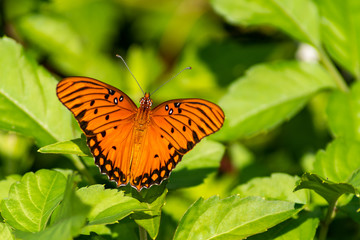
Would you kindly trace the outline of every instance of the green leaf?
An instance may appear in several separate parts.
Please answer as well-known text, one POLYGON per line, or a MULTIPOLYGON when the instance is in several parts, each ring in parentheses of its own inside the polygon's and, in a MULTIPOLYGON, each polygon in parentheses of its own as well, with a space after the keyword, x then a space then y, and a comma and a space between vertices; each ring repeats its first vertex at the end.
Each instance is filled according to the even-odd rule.
POLYGON ((287 240, 285 239, 294 240, 306 240, 315 238, 316 230, 319 224, 319 219, 308 216, 310 214, 304 214, 299 217, 295 219, 290 219, 282 223, 281 223, 265 232, 248 238, 248 240, 261 240, 265 239, 280 240, 287 240))
POLYGON ((8 224, 1 222, 0 223, 0 239, 5 240, 15 240, 15 238, 12 233, 11 230, 11 229, 8 224))
POLYGON ((153 186, 149 189, 143 189, 140 193, 133 189, 131 189, 133 197, 137 199, 141 202, 141 205, 147 209, 147 211, 141 212, 137 212, 131 215, 131 216, 139 226, 143 227, 148 233, 151 238, 154 239, 157 237, 159 230, 160 225, 161 209, 165 203, 165 198, 168 192, 166 188, 164 183, 162 184, 153 186))
POLYGON ((9 175, 11 176, 7 176, 5 180, 1 180, 0 183, 0 205, 2 201, 2 200, 8 197, 9 195, 9 191, 12 184, 16 182, 21 180, 21 176, 19 175, 9 175))
POLYGON ((328 145, 325 151, 321 150, 317 153, 313 172, 333 182, 337 182, 348 183, 350 179, 356 171, 358 171, 360 167, 360 142, 338 138, 332 142, 328 145))
POLYGON ((217 142, 203 139, 193 150, 186 154, 180 163, 176 167, 171 174, 167 188, 174 189, 184 187, 194 186, 202 183, 206 176, 212 172, 217 171, 220 165, 220 162, 225 151, 225 147, 221 144, 217 142))
POLYGON ((247 137, 270 129, 289 119, 303 107, 316 92, 329 88, 335 87, 333 80, 323 68, 318 64, 313 64, 301 62, 277 62, 275 63, 258 65, 247 71, 246 75, 233 83, 230 87, 228 93, 220 100, 220 105, 223 109, 225 113, 226 119, 223 129, 218 133, 217 137, 227 140, 237 138, 247 137))
POLYGON ((91 225, 98 224, 109 224, 114 223, 122 219, 127 216, 136 211, 147 210, 139 201, 131 197, 125 196, 123 192, 116 189, 104 189, 104 186, 100 185, 94 185, 82 188, 77 191, 78 197, 86 204, 92 207, 92 208, 88 217, 89 223, 87 223, 91 225))
POLYGON ((260 196, 270 200, 272 199, 288 201, 302 204, 306 204, 309 200, 310 195, 308 191, 303 191, 294 193, 293 190, 296 185, 296 182, 300 179, 297 176, 293 177, 289 175, 282 173, 276 173, 271 175, 271 177, 254 178, 247 183, 239 186, 235 188, 232 192, 232 194, 238 194, 243 197, 252 196, 260 196))
POLYGON ((190 207, 181 220, 175 233, 174 240, 181 239, 243 239, 255 234, 263 232, 272 227, 298 213, 302 208, 293 203, 282 201, 273 201, 265 200, 259 197, 251 197, 241 198, 237 195, 220 200, 220 198, 215 196, 205 200, 201 198, 190 207))
POLYGON ((336 62, 356 76, 357 79, 360 79, 360 34, 359 36, 360 28, 360 16, 358 10, 360 6, 360 2, 357 0, 331 1, 325 0, 319 0, 317 1, 321 16, 321 27, 322 39, 326 48, 330 54, 336 61, 336 62))
POLYGON ((90 207, 81 202, 79 198, 76 196, 74 188, 73 176, 69 176, 67 180, 66 186, 63 184, 65 188, 64 199, 60 205, 54 212, 51 219, 51 225, 44 230, 43 231, 34 233, 22 232, 19 231, 15 233, 16 237, 28 240, 46 240, 50 239, 55 240, 71 239, 79 234, 81 229, 85 224, 86 217, 90 210, 90 207))
POLYGON ((55 171, 42 169, 34 173, 31 172, 24 175, 20 182, 15 183, 11 186, 8 199, 4 199, 1 204, 1 212, 6 222, 14 228, 18 230, 32 232, 37 232, 42 230, 45 228, 51 214, 62 198, 64 193, 66 180, 63 174, 55 171))
POLYGON ((81 138, 76 138, 78 139, 74 139, 67 141, 59 142, 45 146, 39 149, 38 148, 38 152, 44 153, 48 153, 71 154, 75 154, 79 156, 92 156, 87 145, 86 144, 86 140, 85 140, 81 138))
POLYGON ((358 190, 357 190, 351 185, 347 183, 335 183, 325 179, 316 174, 309 173, 305 173, 301 178, 301 180, 294 190, 295 191, 302 189, 311 189, 313 190, 324 198, 330 204, 336 202, 339 197, 343 194, 347 193, 354 194, 358 194, 358 190))
POLYGON ((329 125, 332 132, 334 136, 338 137, 342 137, 356 140, 360 141, 360 118, 357 116, 360 116, 360 83, 356 81, 351 87, 351 91, 347 92, 335 91, 331 94, 326 111, 329 125))
POLYGON ((320 44, 319 27, 319 17, 317 8, 313 1, 309 0, 284 0, 280 1, 276 0, 244 0, 240 1, 226 0, 212 0, 211 3, 216 12, 225 17, 228 22, 235 24, 241 24, 246 26, 251 25, 271 25, 280 29, 289 34, 298 40, 317 46, 320 44))
POLYGON ((57 99, 55 91, 57 82, 46 70, 39 66, 29 57, 24 52, 22 47, 9 38, 3 37, 0 41, 0 66, 0 77, 1 81, 0 90, 0 110, 2 113, 0 116, 0 129, 8 131, 15 131, 27 136, 33 137, 40 146, 46 145, 54 142, 73 138, 71 128, 71 118, 70 113, 57 99))

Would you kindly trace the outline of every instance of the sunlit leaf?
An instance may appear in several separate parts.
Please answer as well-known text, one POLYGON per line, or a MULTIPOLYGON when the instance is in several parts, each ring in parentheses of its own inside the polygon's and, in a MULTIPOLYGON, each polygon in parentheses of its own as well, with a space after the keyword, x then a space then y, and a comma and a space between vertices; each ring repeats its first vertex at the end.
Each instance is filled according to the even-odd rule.
POLYGON ((216 136, 222 139, 226 139, 241 138, 254 135, 258 133, 266 131, 289 119, 301 109, 316 92, 326 89, 335 87, 334 83, 330 75, 318 64, 314 64, 299 62, 275 62, 277 63, 258 65, 250 69, 245 76, 235 81, 230 87, 228 93, 220 100, 220 105, 224 110, 226 118, 224 126, 216 136))
POLYGON ((124 195, 124 193, 115 189, 104 189, 104 186, 100 185, 94 185, 82 188, 77 191, 77 195, 82 201, 84 203, 88 205, 92 208, 88 217, 89 223, 90 225, 99 224, 110 224, 122 219, 135 211, 146 210, 148 209, 141 205, 139 201, 133 198, 124 195))
POLYGON ((51 214, 63 197, 66 181, 64 175, 58 172, 44 169, 45 170, 40 170, 35 173, 30 172, 24 175, 20 182, 15 183, 11 186, 8 199, 4 199, 1 204, 1 214, 9 225, 18 230, 32 232, 37 232, 42 230, 45 228, 51 214))
POLYGON ((302 189, 311 189, 313 190, 328 201, 328 203, 333 203, 342 195, 347 193, 354 194, 358 194, 358 190, 355 189, 351 184, 345 183, 335 183, 323 178, 316 174, 306 173, 301 177, 301 180, 298 185, 295 189, 295 191, 302 189))
POLYGON ((319 223, 319 219, 309 216, 309 214, 304 214, 299 217, 295 219, 290 219, 270 229, 266 232, 247 238, 249 240, 261 240, 265 239, 280 240, 303 240, 314 239, 319 223))
POLYGON ((335 91, 330 96, 326 112, 327 112, 327 117, 331 131, 337 137, 341 137, 360 141, 360 83, 356 81, 351 87, 351 91, 347 92, 335 91))
POLYGON ((0 223, 0 239, 5 240, 15 240, 15 238, 12 233, 11 229, 8 224, 1 222, 0 223))
POLYGON ((175 240, 180 239, 243 239, 255 234, 263 232, 277 224, 289 218, 301 210, 301 207, 290 202, 284 201, 270 201, 257 197, 253 197, 241 198, 237 195, 220 200, 218 197, 212 197, 206 200, 201 198, 190 207, 181 220, 176 231, 174 238, 175 240))
POLYGON ((51 219, 51 225, 44 230, 36 233, 22 232, 19 231, 15 233, 17 238, 18 237, 22 239, 33 240, 46 240, 50 239, 55 240, 71 239, 79 234, 81 229, 85 224, 86 217, 90 209, 90 207, 81 202, 79 198, 76 196, 74 188, 73 175, 67 178, 67 183, 62 187, 66 187, 63 200, 58 208, 54 212, 51 219))
POLYGON ((313 172, 333 182, 340 182, 344 183, 348 182, 354 173, 359 170, 360 166, 360 142, 338 138, 328 145, 325 151, 321 150, 317 153, 313 172))
POLYGON ((267 199, 272 199, 288 201, 302 204, 306 204, 309 200, 309 196, 310 196, 308 191, 294 192, 293 191, 299 178, 298 176, 293 177, 289 175, 281 173, 276 173, 271 175, 271 177, 254 178, 247 183, 241 185, 235 188, 232 192, 234 194, 238 194, 243 197, 250 196, 259 196, 263 197, 267 199))
POLYGON ((240 1, 226 0, 212 0, 212 5, 217 12, 221 15, 224 16, 227 21, 233 24, 252 25, 271 25, 281 29, 297 39, 317 46, 320 42, 319 25, 319 17, 317 8, 313 1, 309 0, 284 0, 280 1, 274 0, 244 0, 240 1))
POLYGON ((16 182, 21 180, 21 176, 19 175, 9 175, 11 176, 7 176, 5 180, 1 180, 0 183, 0 205, 2 201, 2 200, 8 197, 9 195, 9 191, 12 184, 16 182))
POLYGON ((59 142, 45 146, 39 149, 38 151, 42 153, 50 153, 69 154, 75 154, 79 156, 91 156, 91 154, 88 147, 87 148, 86 141, 83 139, 78 138, 71 140, 67 141, 59 142))
POLYGON ((331 1, 325 0, 314 1, 318 4, 321 17, 321 27, 322 39, 331 56, 335 59, 337 63, 352 73, 359 79, 360 77, 360 34, 359 36, 360 28, 360 16, 359 14, 360 2, 357 0, 331 1))
POLYGON ((22 47, 9 38, 4 37, 0 41, 0 66, 0 77, 1 81, 0 88, 0 110, 2 113, 0 116, 0 128, 9 131, 15 131, 27 136, 35 138, 37 144, 41 146, 55 142, 72 138, 71 123, 70 113, 66 109, 57 99, 55 92, 57 82, 46 70, 39 66, 23 51, 22 47))

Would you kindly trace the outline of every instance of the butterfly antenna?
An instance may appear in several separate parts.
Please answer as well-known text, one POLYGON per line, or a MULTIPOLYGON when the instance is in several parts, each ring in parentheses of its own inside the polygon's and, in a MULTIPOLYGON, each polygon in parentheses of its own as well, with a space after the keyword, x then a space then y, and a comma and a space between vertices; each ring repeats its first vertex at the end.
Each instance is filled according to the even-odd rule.
POLYGON ((189 70, 193 69, 191 67, 187 67, 183 69, 174 76, 162 84, 155 90, 150 94, 150 96, 152 95, 164 85, 168 82, 175 78, 176 77, 185 70, 189 70))
POLYGON ((129 68, 125 61, 120 55, 116 54, 116 57, 120 58, 123 62, 126 67, 132 76, 135 80, 141 90, 144 95, 145 95, 145 94, 139 83, 129 68))

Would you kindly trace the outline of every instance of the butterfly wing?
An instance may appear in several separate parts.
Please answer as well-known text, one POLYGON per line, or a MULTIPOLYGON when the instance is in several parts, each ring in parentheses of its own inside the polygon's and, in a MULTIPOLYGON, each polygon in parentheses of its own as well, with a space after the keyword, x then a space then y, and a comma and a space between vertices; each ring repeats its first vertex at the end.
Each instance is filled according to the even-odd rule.
POLYGON ((58 83, 57 88, 57 95, 60 101, 73 113, 81 128, 84 132, 87 138, 87 142, 95 159, 95 162, 99 167, 102 173, 106 173, 110 179, 116 181, 119 185, 126 184, 129 180, 130 162, 132 151, 134 120, 137 111, 137 107, 131 99, 126 94, 114 87, 94 79, 83 77, 71 77, 65 79, 58 83))
POLYGON ((224 120, 224 114, 220 107, 215 104, 205 100, 199 99, 178 99, 165 102, 154 108, 151 114, 151 120, 149 124, 142 148, 142 153, 139 160, 133 159, 130 183, 138 189, 144 187, 148 187, 154 184, 158 184, 163 180, 167 178, 172 170, 182 158, 184 154, 191 150, 201 139, 219 130, 223 124, 224 120))

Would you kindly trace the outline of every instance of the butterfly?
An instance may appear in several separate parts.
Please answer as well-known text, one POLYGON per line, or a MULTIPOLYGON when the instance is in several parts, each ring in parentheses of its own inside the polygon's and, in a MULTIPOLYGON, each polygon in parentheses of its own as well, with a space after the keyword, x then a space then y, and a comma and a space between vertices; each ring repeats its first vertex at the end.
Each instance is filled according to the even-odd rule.
POLYGON ((152 101, 148 92, 141 98, 139 107, 123 92, 112 86, 97 80, 85 77, 68 77, 59 82, 56 89, 59 100, 72 112, 86 136, 88 145, 95 160, 95 164, 100 168, 101 173, 105 174, 119 186, 127 185, 128 183, 139 191, 144 188, 148 188, 155 184, 160 184, 163 180, 168 178, 171 172, 181 160, 184 154, 191 150, 201 139, 217 131, 222 127, 225 117, 221 108, 215 104, 202 99, 179 99, 167 101, 152 109, 152 101))

